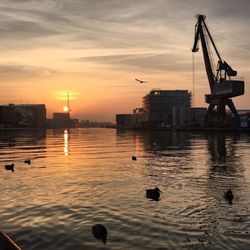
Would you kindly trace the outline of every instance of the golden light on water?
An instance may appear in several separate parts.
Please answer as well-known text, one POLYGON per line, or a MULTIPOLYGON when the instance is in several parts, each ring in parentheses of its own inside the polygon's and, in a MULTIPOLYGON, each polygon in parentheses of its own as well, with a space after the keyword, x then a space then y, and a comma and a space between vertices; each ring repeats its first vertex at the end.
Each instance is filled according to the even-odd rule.
POLYGON ((68 134, 68 130, 64 130, 64 154, 65 156, 69 156, 69 148, 68 139, 69 135, 68 134))

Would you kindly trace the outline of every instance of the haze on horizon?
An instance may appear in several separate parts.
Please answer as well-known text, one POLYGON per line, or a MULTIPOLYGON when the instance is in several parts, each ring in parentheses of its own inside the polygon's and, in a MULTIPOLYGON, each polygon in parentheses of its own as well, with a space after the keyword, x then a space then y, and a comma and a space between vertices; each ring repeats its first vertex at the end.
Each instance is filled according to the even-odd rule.
MULTIPOLYGON (((1 91, 0 104, 17 103, 45 103, 50 117, 52 112, 61 112, 63 107, 66 103, 67 91, 70 93, 71 101, 72 116, 87 119, 101 121, 114 121, 116 113, 131 113, 134 108, 142 106, 142 97, 153 88, 168 89, 187 89, 192 92, 192 54, 191 50, 194 38, 195 14, 203 14, 207 16, 206 20, 220 54, 245 80, 245 95, 234 99, 234 103, 238 109, 250 108, 249 101, 250 95, 247 82, 250 77, 250 35, 249 31, 250 15, 250 5, 248 0, 203 0, 199 1, 191 0, 184 1, 178 0, 129 0, 125 1, 113 0, 36 0, 1 0, 0 5, 0 71, 1 91), (145 84, 138 83, 135 78, 146 80, 145 84)), ((196 65, 195 78, 195 106, 206 106, 203 95, 210 92, 205 71, 201 49, 195 56, 196 65)))

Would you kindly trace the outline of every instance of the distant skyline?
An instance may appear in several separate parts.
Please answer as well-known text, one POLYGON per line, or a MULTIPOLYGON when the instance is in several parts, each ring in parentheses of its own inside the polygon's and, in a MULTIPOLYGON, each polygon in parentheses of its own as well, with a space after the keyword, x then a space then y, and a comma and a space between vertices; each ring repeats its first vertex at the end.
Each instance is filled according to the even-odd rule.
MULTIPOLYGON (((191 50, 194 38, 195 14, 203 14, 207 16, 206 21, 222 58, 228 62, 245 80, 245 95, 233 99, 235 104, 238 109, 250 108, 248 81, 250 77, 250 35, 249 31, 250 15, 250 5, 248 0, 223 0, 219 1, 211 0, 188 0, 184 1, 178 0, 73 0, 69 1, 63 0, 0 0, 0 73, 1 89, 0 104, 17 103, 46 103, 48 117, 53 112, 62 112, 64 107, 67 103, 67 92, 70 92, 70 105, 73 117, 99 121, 114 121, 116 113, 131 113, 134 108, 142 106, 142 97, 154 88, 167 89, 193 89, 192 76, 192 54, 191 50), (140 84, 135 78, 145 80, 147 83, 140 84)), ((195 56, 195 106, 206 106, 203 94, 210 93, 203 61, 201 49, 195 56)))

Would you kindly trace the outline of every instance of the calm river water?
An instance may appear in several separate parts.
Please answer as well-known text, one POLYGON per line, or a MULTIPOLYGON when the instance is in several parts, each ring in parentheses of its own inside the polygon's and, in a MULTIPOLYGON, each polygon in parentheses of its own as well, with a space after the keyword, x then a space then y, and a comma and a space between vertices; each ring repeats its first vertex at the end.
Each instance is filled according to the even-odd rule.
POLYGON ((113 129, 71 129, 73 130, 22 131, 0 132, 0 162, 0 228, 7 233, 25 250, 51 250, 112 249, 159 249, 250 249, 250 135, 244 134, 201 133, 141 132, 130 131, 120 132, 113 129), (91 231, 91 226, 99 222, 108 228, 108 240, 106 245, 94 238, 91 231), (145 189, 157 187, 162 191, 160 201, 153 201, 145 197, 145 189), (229 204, 223 197, 223 191, 232 188, 234 196, 233 204, 229 204), (5 171, 4 164, 15 163, 15 172, 5 171), (23 159, 31 159, 31 165, 23 164, 23 159), (130 160, 132 155, 137 155, 137 161, 130 160))

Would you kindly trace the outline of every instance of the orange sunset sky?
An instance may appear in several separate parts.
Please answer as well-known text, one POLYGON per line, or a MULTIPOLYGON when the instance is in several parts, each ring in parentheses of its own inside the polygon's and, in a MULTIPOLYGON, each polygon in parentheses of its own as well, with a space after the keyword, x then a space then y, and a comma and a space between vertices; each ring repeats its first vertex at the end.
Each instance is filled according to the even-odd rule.
MULTIPOLYGON (((67 90, 70 94, 70 101, 73 117, 101 121, 115 121, 115 113, 131 113, 133 108, 142 107, 142 97, 153 88, 168 89, 187 89, 192 92, 192 49, 194 37, 195 15, 199 13, 207 15, 206 21, 222 58, 228 62, 245 80, 245 95, 234 99, 237 109, 250 109, 248 81, 250 77, 250 35, 249 31, 250 15, 250 5, 248 0, 199 0, 136 0, 72 0, 68 1, 64 0, 0 0, 0 75, 1 87, 0 104, 17 103, 46 103, 48 118, 54 112, 61 111, 66 102, 67 90), (136 78, 147 80, 146 84, 140 84, 134 80, 136 78)), ((210 92, 204 67, 202 50, 195 54, 195 106, 206 106, 203 95, 210 92)))

